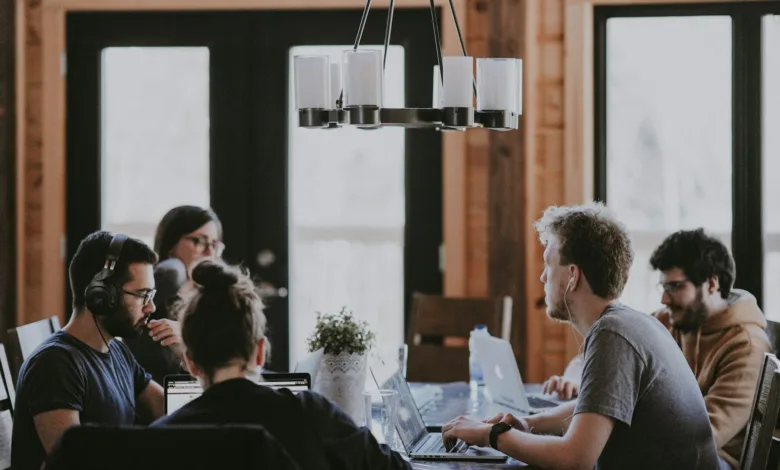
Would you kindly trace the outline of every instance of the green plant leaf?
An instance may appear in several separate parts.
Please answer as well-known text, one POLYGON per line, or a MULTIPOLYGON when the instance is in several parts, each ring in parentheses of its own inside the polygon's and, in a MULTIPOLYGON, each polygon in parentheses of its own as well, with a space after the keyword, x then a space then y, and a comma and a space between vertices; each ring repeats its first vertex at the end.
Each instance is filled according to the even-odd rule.
POLYGON ((331 314, 323 314, 318 311, 315 329, 311 336, 306 340, 310 352, 323 348, 325 354, 337 355, 342 353, 355 354, 364 354, 372 348, 375 340, 375 334, 370 330, 367 322, 355 320, 352 311, 348 311, 344 305, 339 313, 331 314))

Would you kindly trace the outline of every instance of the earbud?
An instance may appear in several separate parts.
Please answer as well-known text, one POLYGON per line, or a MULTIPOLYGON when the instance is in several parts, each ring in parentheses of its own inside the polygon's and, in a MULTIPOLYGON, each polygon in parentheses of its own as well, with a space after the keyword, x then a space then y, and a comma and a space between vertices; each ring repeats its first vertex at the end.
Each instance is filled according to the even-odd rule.
POLYGON ((568 282, 567 288, 571 288, 574 281, 574 277, 570 277, 569 281, 568 282))

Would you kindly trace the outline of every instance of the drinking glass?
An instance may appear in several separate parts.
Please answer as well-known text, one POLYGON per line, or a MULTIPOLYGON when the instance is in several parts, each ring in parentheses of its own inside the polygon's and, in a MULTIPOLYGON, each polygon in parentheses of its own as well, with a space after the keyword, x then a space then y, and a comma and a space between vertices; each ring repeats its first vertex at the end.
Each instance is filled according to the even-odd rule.
POLYGON ((382 389, 364 392, 364 402, 365 424, 379 441, 383 442, 392 447, 394 442, 395 428, 397 417, 399 395, 396 390, 389 390, 382 389))

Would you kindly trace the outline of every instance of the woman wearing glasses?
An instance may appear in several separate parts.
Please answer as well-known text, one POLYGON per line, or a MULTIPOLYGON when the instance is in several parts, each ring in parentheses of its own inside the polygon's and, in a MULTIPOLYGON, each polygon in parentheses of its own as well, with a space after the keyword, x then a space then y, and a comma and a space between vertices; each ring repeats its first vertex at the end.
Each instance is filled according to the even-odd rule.
POLYGON ((160 261, 156 267, 154 274, 157 291, 154 301, 157 309, 148 325, 147 334, 127 342, 136 359, 152 376, 155 381, 162 384, 165 375, 181 373, 183 369, 179 359, 179 351, 171 350, 179 344, 174 339, 180 337, 179 324, 169 314, 171 304, 178 296, 179 291, 189 280, 192 265, 203 258, 220 258, 224 248, 222 241, 222 226, 218 217, 212 210, 195 206, 185 205, 173 208, 166 213, 157 227, 154 246, 160 261))

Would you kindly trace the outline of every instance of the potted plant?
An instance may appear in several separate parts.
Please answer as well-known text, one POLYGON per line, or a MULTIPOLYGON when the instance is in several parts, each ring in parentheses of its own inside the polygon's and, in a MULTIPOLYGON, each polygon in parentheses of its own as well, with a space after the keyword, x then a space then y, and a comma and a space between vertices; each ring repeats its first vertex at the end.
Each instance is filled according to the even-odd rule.
POLYGON ((323 355, 314 390, 337 404, 358 423, 362 420, 363 408, 363 400, 362 395, 365 387, 367 360, 367 355, 373 344, 375 336, 366 322, 356 320, 344 306, 338 314, 322 314, 318 312, 315 330, 308 340, 309 352, 324 349, 323 355))

